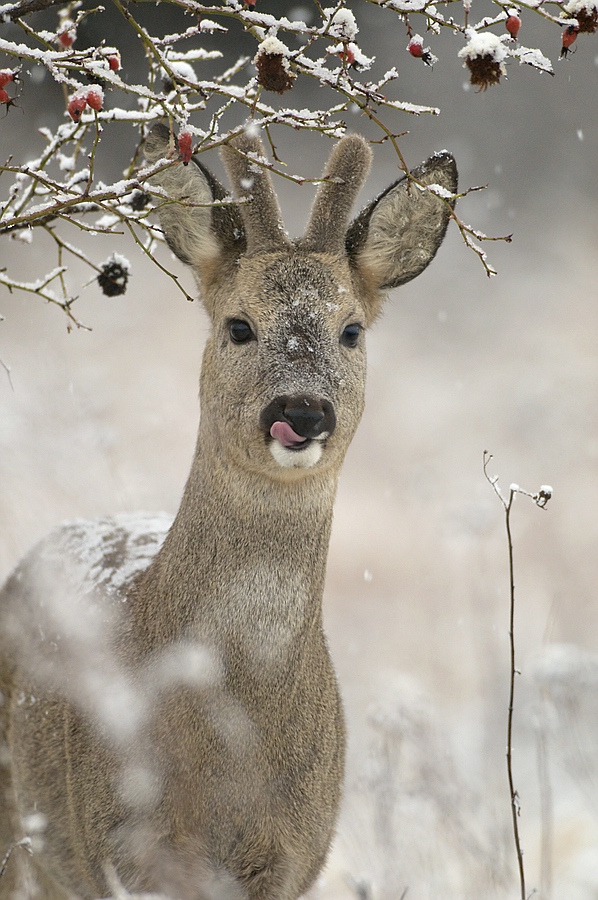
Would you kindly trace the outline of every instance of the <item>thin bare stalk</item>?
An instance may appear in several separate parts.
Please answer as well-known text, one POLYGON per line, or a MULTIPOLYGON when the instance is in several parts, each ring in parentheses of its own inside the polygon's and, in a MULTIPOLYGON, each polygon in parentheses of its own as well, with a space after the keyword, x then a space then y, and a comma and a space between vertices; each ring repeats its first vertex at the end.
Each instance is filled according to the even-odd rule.
POLYGON ((506 754, 508 779, 511 801, 511 811, 513 831, 518 866, 521 896, 521 900, 526 900, 525 875, 523 855, 519 830, 519 819, 521 810, 519 794, 514 785, 512 754, 513 718, 516 675, 520 673, 516 666, 514 618, 515 612, 514 554, 511 527, 511 513, 513 501, 516 491, 511 487, 509 491, 509 498, 505 506, 505 523, 508 547, 509 575, 509 625, 510 671, 509 696, 507 720, 507 749, 506 754))
POLYGON ((511 513, 515 496, 519 493, 531 498, 543 510, 552 495, 552 488, 544 484, 537 493, 532 493, 524 490, 515 484, 510 485, 508 498, 505 498, 498 485, 498 476, 489 476, 488 466, 493 457, 487 450, 483 452, 483 469, 484 475, 502 504, 504 511, 508 550, 509 588, 509 631, 510 665, 509 694, 507 720, 507 747, 506 751, 507 773, 510 797, 512 825, 518 868, 521 900, 527 900, 523 854, 519 828, 519 820, 521 811, 519 794, 515 787, 512 752, 513 744, 513 721, 516 677, 520 672, 516 665, 515 638, 515 597, 514 550, 511 527, 511 513))
POLYGON ((540 795, 541 838, 540 857, 540 900, 551 900, 553 875, 552 864, 554 832, 553 799, 549 771, 549 759, 548 736, 546 726, 545 708, 546 698, 542 700, 542 712, 537 729, 537 760, 540 795))
POLYGON ((11 369, 0 357, 0 365, 5 371, 11 388, 14 393, 14 385, 12 379, 11 369))

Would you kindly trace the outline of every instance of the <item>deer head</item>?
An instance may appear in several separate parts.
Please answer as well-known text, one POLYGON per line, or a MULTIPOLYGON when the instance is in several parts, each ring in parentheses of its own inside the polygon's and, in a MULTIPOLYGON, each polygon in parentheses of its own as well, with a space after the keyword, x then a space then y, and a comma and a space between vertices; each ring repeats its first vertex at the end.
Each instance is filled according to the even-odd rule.
MULTIPOLYGON (((362 414, 366 375, 365 332, 380 312, 386 290, 409 281, 426 268, 442 242, 450 215, 450 205, 425 188, 435 183, 453 194, 457 185, 456 165, 447 153, 437 154, 412 173, 414 180, 403 178, 392 185, 349 224, 350 211, 369 170, 371 153, 364 139, 356 135, 343 138, 332 152, 317 193, 304 237, 293 243, 286 234, 260 140, 245 133, 223 147, 222 154, 236 202, 225 204, 227 192, 196 158, 187 167, 178 161, 153 178, 171 199, 160 206, 160 220, 169 246, 194 272, 213 328, 205 350, 201 387, 202 421, 200 433, 203 443, 246 470, 262 473, 276 480, 305 477, 317 470, 338 469, 362 414)), ((174 144, 166 126, 156 125, 146 141, 146 156, 151 163, 170 156, 174 144)))

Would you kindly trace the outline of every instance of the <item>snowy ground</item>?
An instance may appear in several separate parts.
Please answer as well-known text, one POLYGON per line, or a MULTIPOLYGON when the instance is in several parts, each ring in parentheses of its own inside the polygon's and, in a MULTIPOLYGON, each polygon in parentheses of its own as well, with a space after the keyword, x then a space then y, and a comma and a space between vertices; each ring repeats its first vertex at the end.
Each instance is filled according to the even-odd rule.
MULTIPOLYGON (((516 636, 521 677, 517 681, 514 758, 528 886, 546 900, 594 900, 598 895, 598 633, 597 474, 598 193, 594 147, 598 144, 597 68, 589 44, 560 66, 555 80, 514 69, 510 82, 481 96, 460 90, 466 74, 454 68, 451 99, 442 68, 420 83, 406 79, 404 99, 446 104, 442 119, 400 121, 413 132, 402 146, 411 163, 446 145, 458 158, 464 184, 490 183, 490 188, 462 203, 461 214, 490 234, 516 233, 512 246, 490 245, 489 252, 501 274, 490 281, 454 231, 426 274, 391 297, 386 314, 370 334, 368 407, 343 471, 332 540, 326 596, 326 621, 349 719, 350 745, 346 802, 333 855, 313 898, 343 900, 356 896, 388 900, 441 900, 518 897, 504 756, 508 683, 508 570, 502 509, 482 473, 482 452, 489 450, 504 490, 514 481, 530 491, 551 483, 555 497, 544 512, 520 496, 513 512, 517 597, 516 636)), ((133 261, 132 287, 124 298, 104 298, 93 285, 83 291, 78 313, 94 330, 67 334, 62 314, 31 297, 0 295, 0 359, 11 368, 11 381, 0 368, 0 578, 32 543, 62 519, 138 509, 174 511, 190 462, 197 421, 197 380, 206 322, 197 305, 188 304, 125 243, 102 244, 101 259, 117 248, 133 261)), ((322 141, 281 136, 280 149, 295 170, 317 172, 328 148, 322 141)), ((294 234, 301 230, 310 198, 309 188, 280 186, 285 218, 294 234)), ((396 177, 387 148, 378 149, 367 198, 396 177)), ((27 273, 30 248, 9 245, 27 273)))

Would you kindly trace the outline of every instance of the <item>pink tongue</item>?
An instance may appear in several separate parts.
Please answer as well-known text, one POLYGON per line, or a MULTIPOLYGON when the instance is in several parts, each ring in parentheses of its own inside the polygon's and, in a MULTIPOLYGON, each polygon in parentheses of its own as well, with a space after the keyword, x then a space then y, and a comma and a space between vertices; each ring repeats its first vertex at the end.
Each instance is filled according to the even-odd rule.
POLYGON ((285 422, 277 421, 271 426, 270 435, 281 443, 285 447, 295 447, 306 442, 307 438, 301 436, 295 433, 291 427, 285 422))

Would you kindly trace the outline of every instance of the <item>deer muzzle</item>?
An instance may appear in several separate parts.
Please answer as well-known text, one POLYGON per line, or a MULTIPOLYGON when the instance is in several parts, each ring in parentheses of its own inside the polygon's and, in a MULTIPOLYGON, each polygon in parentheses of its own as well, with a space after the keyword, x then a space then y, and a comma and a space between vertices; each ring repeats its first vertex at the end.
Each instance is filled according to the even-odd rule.
POLYGON ((334 430, 336 423, 336 419, 333 406, 329 401, 305 395, 289 396, 284 395, 275 399, 265 408, 261 416, 260 424, 275 459, 282 465, 298 465, 299 461, 292 462, 287 453, 302 454, 311 447, 311 453, 306 455, 312 457, 314 463, 319 459, 321 446, 334 430), (318 442, 319 446, 317 455, 313 451, 313 442, 318 442))

